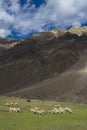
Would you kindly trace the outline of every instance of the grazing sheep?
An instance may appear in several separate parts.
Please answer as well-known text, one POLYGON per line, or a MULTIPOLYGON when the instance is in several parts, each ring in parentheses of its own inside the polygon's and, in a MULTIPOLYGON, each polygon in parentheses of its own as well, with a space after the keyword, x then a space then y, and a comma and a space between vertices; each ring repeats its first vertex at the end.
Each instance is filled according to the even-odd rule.
POLYGON ((10 109, 10 112, 17 112, 16 109, 17 108, 10 107, 9 111, 10 109))
POLYGON ((32 113, 34 110, 33 108, 30 109, 32 113))
POLYGON ((65 114, 65 112, 73 113, 73 112, 70 108, 66 107, 68 108, 64 108, 60 106, 61 107, 57 108, 56 107, 52 109, 52 110, 47 113, 52 114, 65 114))
POLYGON ((34 109, 32 108, 30 109, 31 111, 32 112, 34 113, 32 114, 43 115, 46 113, 44 110, 38 110, 40 109, 35 107, 34 109))
POLYGON ((58 107, 59 113, 65 114, 64 108, 63 107, 59 107, 59 109, 58 107))
POLYGON ((64 114, 65 113, 63 108, 61 107, 57 108, 53 108, 50 113, 53 114, 60 114, 60 113, 64 114))
POLYGON ((12 111, 17 113, 17 108, 14 107, 13 109, 14 110, 12 111))
POLYGON ((65 113, 66 112, 73 113, 73 112, 70 108, 66 107, 67 108, 64 108, 65 113))
MULTIPOLYGON (((55 106, 52 110, 48 110, 48 114, 65 114, 65 112, 73 113, 73 112, 70 108, 66 107, 66 108, 61 107, 61 105, 59 103, 56 107, 56 104, 55 106)), ((33 108, 30 109, 32 113, 38 115, 43 115, 47 113, 43 110, 41 109, 40 109, 37 107, 33 108)))
POLYGON ((57 114, 58 113, 58 109, 56 108, 54 108, 51 110, 53 114, 57 114))
POLYGON ((8 106, 9 108, 10 105, 7 101, 6 106, 8 106))
POLYGON ((39 108, 35 107, 34 109, 32 108, 31 107, 31 112, 33 112, 33 114, 39 114, 39 108))
POLYGON ((36 114, 38 112, 34 109, 32 108, 30 109, 33 114, 36 114))
POLYGON ((43 110, 36 110, 36 114, 39 115, 44 115, 45 113, 45 111, 43 110))
POLYGON ((53 115, 54 114, 57 114, 57 110, 52 110, 53 115))
POLYGON ((46 114, 45 110, 41 110, 42 115, 46 114))
POLYGON ((10 112, 17 112, 16 108, 10 107, 9 111, 10 109, 10 112))
POLYGON ((10 112, 13 112, 13 108, 11 107, 9 108, 10 112))
POLYGON ((17 112, 21 112, 21 108, 16 108, 17 110, 17 112))
POLYGON ((9 107, 10 112, 17 112, 15 113, 21 112, 21 108, 10 107, 10 109, 9 107))

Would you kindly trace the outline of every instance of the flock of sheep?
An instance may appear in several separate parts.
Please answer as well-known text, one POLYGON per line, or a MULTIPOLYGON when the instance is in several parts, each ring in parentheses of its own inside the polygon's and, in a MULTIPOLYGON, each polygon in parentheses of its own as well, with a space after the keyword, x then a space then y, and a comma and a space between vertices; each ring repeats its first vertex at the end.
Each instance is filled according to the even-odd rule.
POLYGON ((9 103, 7 101, 6 106, 9 107, 9 111, 12 112, 17 112, 15 113, 21 112, 21 108, 17 106, 19 106, 19 104, 17 102, 13 103, 11 103, 13 102, 9 103))
MULTIPOLYGON (((58 105, 55 105, 53 109, 47 111, 39 108, 40 107, 35 107, 30 109, 30 110, 33 114, 40 115, 45 115, 46 113, 51 114, 65 114, 66 112, 71 113, 73 113, 72 109, 68 107, 64 107, 66 108, 62 107, 59 103, 58 105)), ((12 112, 16 112, 17 113, 21 112, 21 108, 20 108, 18 103, 17 102, 13 103, 11 103, 13 102, 9 103, 7 101, 6 106, 9 107, 9 111, 12 112)))
POLYGON ((59 105, 55 105, 55 107, 51 110, 47 111, 37 108, 39 107, 32 108, 30 109, 33 114, 39 115, 43 115, 47 113, 50 114, 65 114, 66 112, 71 113, 73 113, 72 109, 68 107, 63 108, 60 104, 59 105))
POLYGON ((30 109, 32 113, 39 115, 43 115, 46 114, 45 110, 41 109, 40 109, 37 107, 33 108, 30 109))

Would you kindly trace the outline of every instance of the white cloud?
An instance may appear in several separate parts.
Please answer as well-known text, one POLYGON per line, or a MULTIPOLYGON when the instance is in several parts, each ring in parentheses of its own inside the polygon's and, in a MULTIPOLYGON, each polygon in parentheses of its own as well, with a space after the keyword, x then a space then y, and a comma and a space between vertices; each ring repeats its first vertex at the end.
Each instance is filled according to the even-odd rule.
POLYGON ((50 0, 45 0, 46 2, 47 3, 42 5, 38 8, 35 8, 35 5, 32 5, 31 7, 30 2, 32 0, 27 0, 27 1, 24 6, 21 6, 19 0, 0 0, 0 35, 3 36, 7 36, 12 33, 10 32, 13 30, 17 32, 21 35, 26 35, 31 32, 34 31, 43 31, 46 29, 48 29, 48 27, 44 27, 48 24, 53 23, 55 27, 64 28, 68 27, 69 26, 76 25, 81 26, 82 23, 86 23, 87 21, 87 16, 86 18, 87 10, 87 0, 50 0))
POLYGON ((10 30, 6 29, 0 29, 0 36, 2 36, 3 37, 8 35, 11 34, 10 30))

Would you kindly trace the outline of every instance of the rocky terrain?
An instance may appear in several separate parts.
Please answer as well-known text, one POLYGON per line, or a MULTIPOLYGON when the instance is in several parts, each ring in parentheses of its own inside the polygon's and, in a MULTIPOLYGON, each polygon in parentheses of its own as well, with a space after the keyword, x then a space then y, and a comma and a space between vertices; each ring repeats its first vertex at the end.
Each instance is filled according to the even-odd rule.
MULTIPOLYGON (((3 51, 0 49, 1 54, 0 57, 0 95, 19 96, 31 98, 41 99, 45 99, 63 101, 87 103, 87 73, 86 69, 87 63, 86 59, 87 57, 87 44, 86 27, 79 28, 75 27, 72 28, 66 31, 60 30, 53 30, 50 32, 44 32, 36 34, 26 39, 25 41, 21 41, 20 44, 13 44, 16 42, 11 43, 9 48, 3 51)), ((8 43, 7 41, 6 46, 8 43)), ((0 43, 2 43, 1 40, 0 43)))
POLYGON ((66 30, 56 30, 54 29, 51 31, 56 37, 61 36, 66 33, 68 32, 72 34, 75 34, 79 36, 83 35, 87 35, 87 26, 81 27, 76 26, 72 27, 70 29, 66 30))
POLYGON ((0 54, 4 51, 13 47, 17 44, 18 44, 23 40, 18 40, 11 38, 6 38, 0 37, 0 54))

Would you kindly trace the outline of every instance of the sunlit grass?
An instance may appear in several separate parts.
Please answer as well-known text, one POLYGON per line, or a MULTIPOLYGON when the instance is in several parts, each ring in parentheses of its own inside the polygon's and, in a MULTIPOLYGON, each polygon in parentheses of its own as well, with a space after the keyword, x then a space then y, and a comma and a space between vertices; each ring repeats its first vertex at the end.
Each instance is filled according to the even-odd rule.
POLYGON ((45 109, 46 112, 54 107, 54 105, 58 104, 58 102, 52 101, 43 101, 31 100, 31 102, 27 102, 27 100, 26 99, 14 98, 4 97, 0 97, 0 130, 87 130, 87 106, 85 105, 74 104, 68 103, 59 103, 64 107, 69 107, 75 112, 72 114, 67 113, 65 114, 52 115, 47 114, 42 116, 43 115, 35 115, 31 113, 30 108, 37 107, 41 107, 39 108, 45 109), (9 108, 4 104, 7 102, 17 102, 19 103, 22 110, 22 112, 18 113, 13 113, 9 112, 9 108))

